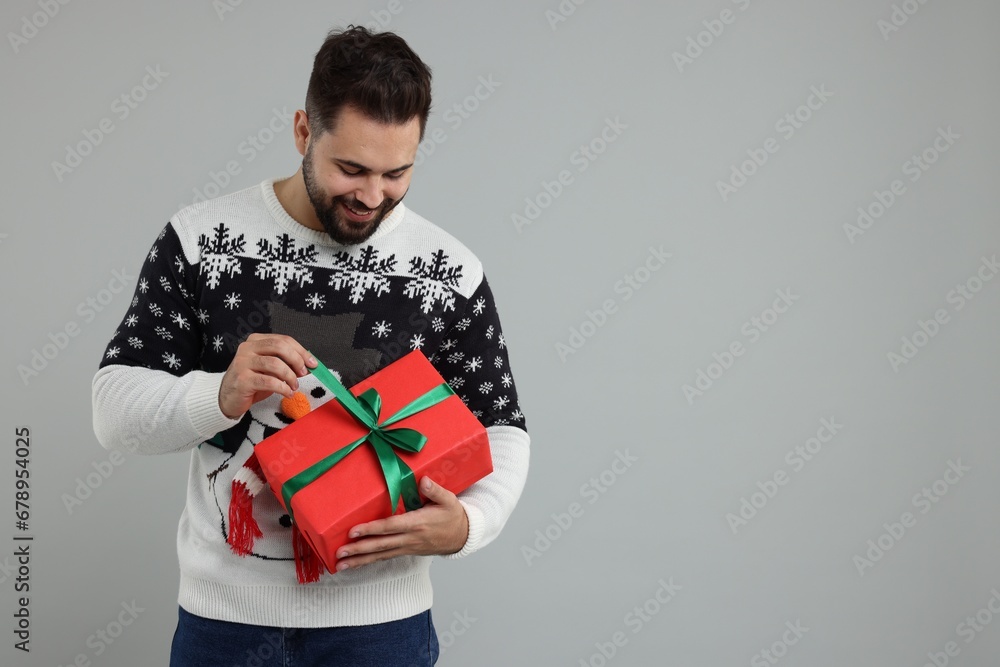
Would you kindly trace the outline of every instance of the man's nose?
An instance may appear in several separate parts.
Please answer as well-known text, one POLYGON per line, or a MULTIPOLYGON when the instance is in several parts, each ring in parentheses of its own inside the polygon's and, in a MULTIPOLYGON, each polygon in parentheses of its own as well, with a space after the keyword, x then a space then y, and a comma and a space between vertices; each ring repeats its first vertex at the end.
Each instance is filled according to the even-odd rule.
POLYGON ((373 175, 365 179, 364 184, 355 191, 355 198, 369 209, 377 208, 381 204, 383 200, 381 184, 381 177, 373 175))

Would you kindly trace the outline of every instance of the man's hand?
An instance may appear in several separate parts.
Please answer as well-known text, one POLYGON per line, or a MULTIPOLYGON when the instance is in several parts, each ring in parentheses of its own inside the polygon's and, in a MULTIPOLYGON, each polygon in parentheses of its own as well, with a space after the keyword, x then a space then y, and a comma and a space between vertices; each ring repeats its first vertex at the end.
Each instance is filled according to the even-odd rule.
POLYGON ((454 553, 462 549, 468 537, 468 519, 464 508, 453 493, 435 483, 428 476, 421 479, 421 489, 428 502, 421 508, 353 527, 349 533, 350 537, 360 536, 361 538, 340 548, 337 553, 337 570, 356 567, 381 560, 404 555, 441 555, 454 553))
POLYGON ((309 372, 306 366, 315 367, 317 363, 303 346, 288 335, 251 333, 239 347, 221 382, 219 394, 219 406, 224 415, 232 419, 242 416, 252 405, 274 393, 289 397, 298 389, 298 377, 303 377, 309 372))

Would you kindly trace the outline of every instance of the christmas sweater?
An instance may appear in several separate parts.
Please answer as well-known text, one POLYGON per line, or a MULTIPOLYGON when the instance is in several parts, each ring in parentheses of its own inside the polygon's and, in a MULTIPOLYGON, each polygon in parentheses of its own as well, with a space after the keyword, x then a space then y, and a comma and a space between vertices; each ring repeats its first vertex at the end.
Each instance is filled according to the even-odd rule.
POLYGON ((495 471, 457 495, 468 516, 469 532, 464 548, 444 559, 467 557, 496 538, 510 515, 526 482, 530 442, 519 403, 498 312, 480 260, 453 236, 399 203, 366 242, 348 247, 295 221, 276 198, 273 178, 256 186, 181 209, 162 228, 145 257, 130 306, 105 349, 93 382, 93 427, 102 447, 146 455, 191 451, 187 493, 176 536, 180 576, 178 603, 191 613, 213 619, 281 627, 325 627, 379 623, 406 618, 431 607, 430 556, 400 556, 335 573, 317 567, 291 521, 263 478, 253 445, 332 398, 311 372, 300 379, 296 401, 275 393, 232 420, 220 411, 220 383, 240 344, 253 332, 286 334, 298 341, 349 387, 412 350, 420 348, 487 430, 495 471))

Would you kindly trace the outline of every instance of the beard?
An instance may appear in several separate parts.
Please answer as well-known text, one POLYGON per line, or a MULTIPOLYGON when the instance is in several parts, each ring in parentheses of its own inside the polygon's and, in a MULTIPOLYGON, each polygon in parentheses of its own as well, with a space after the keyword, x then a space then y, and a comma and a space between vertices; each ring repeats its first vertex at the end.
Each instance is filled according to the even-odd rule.
POLYGON ((337 243, 343 245, 354 245, 362 243, 373 235, 383 220, 402 199, 394 200, 386 197, 378 207, 370 220, 363 222, 358 222, 348 219, 344 214, 340 206, 348 206, 354 210, 369 211, 368 207, 354 198, 342 195, 330 198, 318 184, 313 173, 312 147, 310 146, 304 157, 302 165, 305 189, 318 219, 329 236, 337 243))

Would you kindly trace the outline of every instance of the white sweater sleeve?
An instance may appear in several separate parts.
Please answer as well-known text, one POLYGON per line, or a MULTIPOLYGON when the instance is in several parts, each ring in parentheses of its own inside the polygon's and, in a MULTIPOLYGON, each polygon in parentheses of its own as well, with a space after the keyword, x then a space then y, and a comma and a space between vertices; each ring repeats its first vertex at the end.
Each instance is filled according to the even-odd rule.
POLYGON ((435 358, 442 374, 469 408, 486 426, 493 465, 492 472, 457 495, 468 516, 469 532, 463 548, 456 553, 444 555, 448 559, 461 558, 477 551, 496 539, 507 521, 520 497, 526 481, 529 461, 530 439, 519 404, 505 340, 493 294, 485 275, 480 275, 463 311, 445 335, 446 341, 435 358))
POLYGON ((195 370, 178 377, 165 371, 125 365, 109 365, 97 370, 92 383, 93 429, 98 440, 105 449, 148 455, 187 451, 216 434, 237 424, 243 418, 229 419, 220 409, 218 395, 223 374, 195 370))
POLYGON ((446 559, 462 558, 486 546, 498 536, 516 505, 525 484, 528 470, 530 437, 526 431, 515 426, 495 425, 486 428, 494 467, 493 472, 456 495, 466 511, 469 525, 469 533, 464 547, 459 552, 441 556, 446 559))

